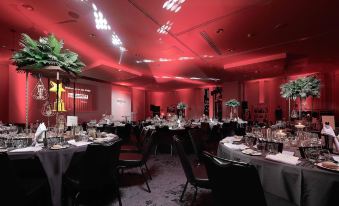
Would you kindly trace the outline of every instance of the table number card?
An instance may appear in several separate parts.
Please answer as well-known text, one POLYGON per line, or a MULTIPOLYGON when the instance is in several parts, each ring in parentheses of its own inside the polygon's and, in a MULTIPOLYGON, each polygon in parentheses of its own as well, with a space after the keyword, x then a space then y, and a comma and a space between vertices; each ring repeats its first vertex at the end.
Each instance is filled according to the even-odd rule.
POLYGON ((67 126, 77 126, 78 124, 78 117, 76 116, 67 116, 67 126))

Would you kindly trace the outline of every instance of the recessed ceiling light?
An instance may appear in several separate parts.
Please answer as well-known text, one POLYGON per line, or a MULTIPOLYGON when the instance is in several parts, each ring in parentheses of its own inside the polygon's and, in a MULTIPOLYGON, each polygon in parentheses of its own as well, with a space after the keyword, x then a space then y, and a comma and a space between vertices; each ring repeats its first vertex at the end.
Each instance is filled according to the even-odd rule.
POLYGON ((172 77, 166 76, 162 76, 162 78, 167 79, 171 78, 172 77))
POLYGON ((279 29, 284 28, 288 25, 285 23, 280 23, 274 26, 275 31, 277 29, 279 29))
POLYGON ((89 34, 89 37, 94 38, 97 36, 94 34, 89 34))
POLYGON ((194 77, 189 78, 193 80, 198 80, 202 78, 194 77))
POLYGON ((185 77, 174 77, 177 79, 183 79, 185 77))
POLYGON ((248 33, 247 36, 249 38, 251 38, 255 36, 255 34, 253 33, 248 33))
POLYGON ((80 17, 79 14, 75 13, 77 12, 69 11, 68 14, 71 18, 78 19, 80 17))
POLYGON ((119 72, 123 70, 119 69, 118 69, 119 72))
POLYGON ((6 48, 6 45, 3 45, 0 47, 5 48, 6 48))
POLYGON ((224 29, 220 28, 215 32, 218 34, 220 34, 224 32, 224 29))
POLYGON ((27 4, 23 4, 22 7, 26 9, 26 10, 33 11, 34 9, 31 5, 27 4))

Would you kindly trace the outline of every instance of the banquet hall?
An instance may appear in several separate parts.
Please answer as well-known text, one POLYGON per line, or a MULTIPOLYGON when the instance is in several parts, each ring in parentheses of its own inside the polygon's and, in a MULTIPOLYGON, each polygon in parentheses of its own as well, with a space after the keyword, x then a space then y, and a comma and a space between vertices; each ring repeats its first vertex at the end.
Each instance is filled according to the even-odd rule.
POLYGON ((43 0, 1 0, 0 5, 0 149, 0 206, 19 206, 124 205, 133 206, 226 205, 243 206, 247 205, 270 206, 337 206, 339 190, 339 97, 337 93, 339 85, 339 1, 331 0, 208 0, 43 0))

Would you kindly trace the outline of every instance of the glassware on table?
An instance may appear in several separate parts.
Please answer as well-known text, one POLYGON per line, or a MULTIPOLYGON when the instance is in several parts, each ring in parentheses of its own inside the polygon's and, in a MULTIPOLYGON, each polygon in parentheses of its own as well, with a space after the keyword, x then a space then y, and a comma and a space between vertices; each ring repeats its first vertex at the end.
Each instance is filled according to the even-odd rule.
POLYGON ((277 154, 278 152, 278 143, 272 142, 267 142, 267 150, 269 154, 277 154))
POLYGON ((305 152, 305 157, 309 162, 314 163, 318 161, 319 160, 320 152, 319 148, 317 147, 309 147, 311 148, 307 148, 304 152, 305 152))

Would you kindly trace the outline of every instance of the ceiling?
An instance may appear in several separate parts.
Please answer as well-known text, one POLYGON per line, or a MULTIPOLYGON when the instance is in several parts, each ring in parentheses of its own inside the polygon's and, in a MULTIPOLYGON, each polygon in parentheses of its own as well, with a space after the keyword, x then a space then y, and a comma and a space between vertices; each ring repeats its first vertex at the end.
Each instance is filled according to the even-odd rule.
POLYGON ((181 9, 176 13, 162 8, 166 0, 76 0, 41 1, 31 0, 1 0, 0 5, 0 61, 7 61, 15 49, 19 49, 20 34, 24 32, 36 38, 45 34, 52 33, 65 42, 65 47, 77 52, 86 64, 82 75, 92 79, 151 90, 170 90, 219 84, 226 81, 272 77, 278 75, 290 74, 314 70, 320 65, 336 69, 339 65, 338 57, 339 51, 339 11, 339 0, 301 0, 297 1, 275 0, 185 0, 181 5, 181 9), (100 10, 110 26, 112 30, 97 30, 94 19, 92 2, 100 10), (114 31, 128 51, 122 52, 110 42, 114 31), (161 34, 156 31, 169 21, 171 30, 166 30, 167 34, 161 34), (283 54, 279 59, 273 57, 283 54))

